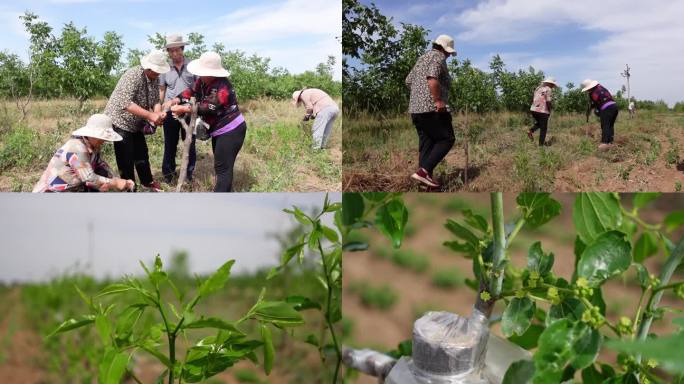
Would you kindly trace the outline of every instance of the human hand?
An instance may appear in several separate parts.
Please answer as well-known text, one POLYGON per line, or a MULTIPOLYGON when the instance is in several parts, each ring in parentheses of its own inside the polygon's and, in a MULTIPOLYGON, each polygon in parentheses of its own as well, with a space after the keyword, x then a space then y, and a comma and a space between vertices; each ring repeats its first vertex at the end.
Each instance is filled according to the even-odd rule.
POLYGON ((436 111, 439 112, 447 112, 446 104, 445 102, 441 100, 436 100, 435 103, 436 111))
POLYGON ((157 126, 162 124, 165 118, 165 113, 161 112, 150 112, 147 119, 150 124, 157 126))

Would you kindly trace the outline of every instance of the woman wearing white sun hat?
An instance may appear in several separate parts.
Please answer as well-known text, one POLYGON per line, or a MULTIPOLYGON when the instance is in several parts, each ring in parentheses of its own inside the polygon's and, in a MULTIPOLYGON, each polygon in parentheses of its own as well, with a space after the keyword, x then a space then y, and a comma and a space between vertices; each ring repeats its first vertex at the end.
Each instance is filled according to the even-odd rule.
POLYGON ((47 168, 35 186, 32 192, 77 192, 82 191, 133 190, 135 183, 131 180, 127 180, 114 177, 108 164, 102 159, 100 150, 103 143, 121 141, 122 137, 113 130, 111 118, 103 114, 94 114, 88 120, 86 125, 74 131, 69 139, 52 157, 47 168))
POLYGON ((552 108, 552 91, 557 85, 554 77, 549 77, 544 79, 540 85, 534 90, 533 102, 530 108, 531 114, 535 120, 535 124, 527 133, 530 140, 533 140, 533 134, 536 130, 540 130, 539 142, 539 146, 543 146, 545 144, 548 122, 552 108))
POLYGON ((115 143, 115 152, 118 169, 121 176, 127 179, 135 180, 135 171, 141 184, 152 191, 158 192, 162 191, 160 184, 153 180, 149 159, 148 149, 145 137, 145 128, 162 124, 165 116, 161 111, 161 105, 159 99, 159 75, 170 70, 165 52, 159 51, 152 51, 141 59, 139 66, 135 66, 127 70, 119 80, 106 105, 105 112, 112 119, 115 131, 122 136, 122 140, 115 143))
POLYGON ((588 92, 590 102, 586 113, 587 123, 592 109, 597 110, 600 118, 602 135, 598 150, 606 150, 612 146, 614 135, 614 126, 618 113, 617 105, 609 91, 595 80, 585 79, 581 84, 583 92, 588 92))
POLYGON ((191 97, 195 96, 198 103, 198 114, 209 126, 209 134, 212 139, 212 147, 214 154, 214 166, 216 178, 215 192, 232 192, 233 172, 234 164, 245 139, 247 126, 244 117, 239 110, 236 92, 227 77, 231 74, 222 67, 222 61, 220 55, 214 52, 205 52, 196 60, 191 61, 187 67, 189 72, 199 77, 192 87, 182 92, 180 96, 168 101, 172 105, 171 110, 174 114, 190 113, 191 108, 187 103, 191 97))
POLYGON ((306 110, 306 114, 302 120, 307 121, 312 118, 315 119, 312 130, 313 145, 314 149, 324 149, 326 145, 336 119, 339 114, 339 108, 333 99, 325 92, 316 88, 305 88, 292 93, 292 103, 295 107, 302 103, 306 110))

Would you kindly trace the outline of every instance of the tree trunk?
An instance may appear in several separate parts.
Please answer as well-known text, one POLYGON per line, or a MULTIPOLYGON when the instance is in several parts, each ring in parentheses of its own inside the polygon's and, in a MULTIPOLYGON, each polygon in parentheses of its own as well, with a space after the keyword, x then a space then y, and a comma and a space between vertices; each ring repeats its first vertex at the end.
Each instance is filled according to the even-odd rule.
POLYGON ((176 190, 176 192, 180 192, 183 184, 187 178, 187 170, 189 162, 189 153, 193 138, 193 131, 197 116, 197 105, 194 97, 192 97, 190 101, 191 107, 191 117, 189 126, 185 121, 184 118, 179 117, 178 119, 186 133, 183 145, 182 158, 180 166, 180 172, 176 190))

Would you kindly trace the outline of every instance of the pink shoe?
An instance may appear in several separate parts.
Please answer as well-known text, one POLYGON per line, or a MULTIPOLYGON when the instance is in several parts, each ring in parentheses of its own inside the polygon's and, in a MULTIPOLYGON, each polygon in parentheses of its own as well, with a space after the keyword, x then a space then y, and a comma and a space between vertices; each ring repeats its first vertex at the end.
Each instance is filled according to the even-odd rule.
POLYGON ((424 168, 419 168, 415 173, 411 175, 411 178, 420 182, 430 187, 439 187, 439 184, 433 180, 424 168))

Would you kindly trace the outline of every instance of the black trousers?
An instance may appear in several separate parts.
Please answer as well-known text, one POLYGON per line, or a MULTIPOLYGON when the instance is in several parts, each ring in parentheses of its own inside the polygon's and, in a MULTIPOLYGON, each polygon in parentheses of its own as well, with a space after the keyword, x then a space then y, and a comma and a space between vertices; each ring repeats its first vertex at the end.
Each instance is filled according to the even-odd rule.
POLYGON ((540 130, 539 143, 540 146, 544 145, 547 131, 549 116, 550 118, 550 114, 548 114, 532 111, 531 113, 535 121, 535 125, 531 128, 530 132, 535 132, 536 130, 540 130))
POLYGON ((126 131, 115 126, 114 129, 118 134, 122 136, 123 140, 114 142, 115 155, 120 177, 124 179, 129 179, 135 181, 134 169, 137 173, 141 185, 146 185, 152 183, 153 179, 149 161, 148 149, 145 137, 142 132, 132 132, 126 131))
POLYGON ((602 135, 601 142, 608 144, 613 142, 614 134, 614 126, 616 119, 618 115, 618 110, 617 105, 612 105, 599 112, 601 124, 602 135))
MULTIPOLYGON (((179 137, 184 141, 186 134, 180 122, 173 117, 171 111, 168 111, 163 124, 164 142, 164 151, 162 165, 162 172, 165 178, 169 178, 176 175, 176 156, 179 137)), ((196 158, 195 135, 193 135, 189 155, 189 161, 187 171, 188 180, 192 180, 192 175, 195 168, 196 158)))
POLYGON ((412 121, 417 131, 419 142, 419 166, 427 171, 431 176, 434 169, 440 161, 442 161, 452 147, 455 141, 454 130, 452 124, 452 117, 450 113, 446 112, 427 112, 429 113, 411 114, 412 121))
POLYGON ((233 170, 236 158, 244 142, 247 127, 245 121, 236 128, 229 132, 219 136, 212 138, 212 147, 214 155, 214 166, 216 177, 216 184, 213 192, 232 192, 233 170))

